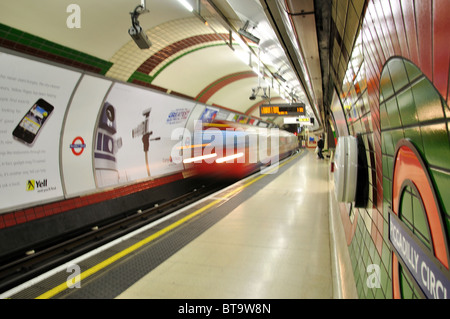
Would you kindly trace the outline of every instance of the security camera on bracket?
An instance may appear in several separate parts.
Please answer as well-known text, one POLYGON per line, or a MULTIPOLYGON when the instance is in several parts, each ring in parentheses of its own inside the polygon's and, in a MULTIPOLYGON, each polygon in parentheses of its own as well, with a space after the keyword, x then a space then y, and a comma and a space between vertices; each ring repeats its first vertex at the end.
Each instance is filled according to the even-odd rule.
POLYGON ((138 19, 139 15, 144 13, 149 12, 145 7, 145 2, 146 1, 142 0, 140 5, 135 8, 133 12, 130 13, 131 17, 132 25, 128 31, 129 34, 135 42, 140 49, 149 49, 152 44, 148 38, 145 32, 140 25, 138 19))
POLYGON ((259 88, 252 88, 252 93, 250 97, 248 98, 251 100, 255 100, 258 92, 259 90, 259 88))
POLYGON ((263 94, 260 96, 265 100, 270 100, 270 87, 268 88, 269 90, 269 97, 266 92, 267 88, 264 88, 258 87, 256 88, 252 88, 252 93, 250 97, 248 98, 251 100, 255 100, 260 89, 264 90, 263 91, 263 94))

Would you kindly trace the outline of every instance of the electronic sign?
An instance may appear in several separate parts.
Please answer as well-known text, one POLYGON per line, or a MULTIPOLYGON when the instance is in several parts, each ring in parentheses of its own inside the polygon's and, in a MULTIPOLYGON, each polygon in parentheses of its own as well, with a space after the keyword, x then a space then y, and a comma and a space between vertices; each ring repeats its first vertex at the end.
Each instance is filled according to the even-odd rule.
POLYGON ((260 106, 260 115, 261 117, 266 116, 290 116, 288 117, 297 116, 304 116, 305 114, 305 104, 303 103, 298 103, 296 104, 264 104, 260 106))
POLYGON ((309 125, 313 125, 313 122, 311 118, 307 117, 285 117, 284 120, 284 124, 292 124, 309 125))

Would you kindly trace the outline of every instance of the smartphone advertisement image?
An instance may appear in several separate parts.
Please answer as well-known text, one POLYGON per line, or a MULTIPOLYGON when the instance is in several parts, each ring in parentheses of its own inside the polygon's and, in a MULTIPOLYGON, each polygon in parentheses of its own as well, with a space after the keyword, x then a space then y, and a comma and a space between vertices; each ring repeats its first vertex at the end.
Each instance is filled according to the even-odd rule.
POLYGON ((20 122, 13 132, 14 138, 28 145, 33 145, 35 140, 44 124, 47 120, 53 111, 54 107, 43 99, 39 99, 30 109, 20 122))
POLYGON ((59 154, 60 135, 65 113, 72 94, 80 78, 80 73, 5 53, 0 53, 0 129, 0 212, 22 205, 32 204, 63 196, 60 173, 59 154))

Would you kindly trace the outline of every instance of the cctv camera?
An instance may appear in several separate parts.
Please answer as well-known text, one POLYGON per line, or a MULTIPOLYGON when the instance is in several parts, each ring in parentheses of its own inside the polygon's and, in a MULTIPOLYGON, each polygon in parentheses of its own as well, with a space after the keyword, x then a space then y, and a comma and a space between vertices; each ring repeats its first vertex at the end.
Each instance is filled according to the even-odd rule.
POLYGON ((128 32, 140 49, 148 49, 150 48, 152 44, 143 30, 139 25, 133 25, 128 31, 128 32))
POLYGON ((258 92, 259 92, 259 86, 258 88, 254 89, 256 88, 252 88, 252 93, 250 97, 248 98, 251 100, 255 100, 258 92))

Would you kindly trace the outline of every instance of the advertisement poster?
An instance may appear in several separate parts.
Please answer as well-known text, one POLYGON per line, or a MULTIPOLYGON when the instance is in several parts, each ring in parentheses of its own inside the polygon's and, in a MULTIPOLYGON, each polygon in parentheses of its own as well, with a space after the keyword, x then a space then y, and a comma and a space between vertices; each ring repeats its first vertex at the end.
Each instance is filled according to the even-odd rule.
POLYGON ((61 147, 61 168, 63 177, 65 196, 67 198, 73 197, 94 192, 97 190, 93 173, 93 168, 94 132, 97 125, 97 118, 104 99, 108 91, 112 84, 110 80, 88 75, 84 75, 80 81, 74 94, 66 115, 65 126, 64 124, 61 147))
POLYGON ((7 211, 12 208, 26 206, 33 203, 42 202, 63 196, 59 165, 59 149, 62 124, 68 103, 81 74, 76 72, 27 59, 0 52, 0 200, 0 212, 7 211))
POLYGON ((219 113, 219 109, 215 108, 210 108, 212 107, 206 106, 204 111, 199 120, 205 123, 210 123, 214 121, 217 117, 219 113))
POLYGON ((215 119, 218 120, 225 120, 223 121, 227 120, 228 117, 230 113, 229 111, 222 109, 220 109, 215 119))
POLYGON ((171 156, 173 147, 180 141, 171 139, 173 131, 177 128, 184 128, 195 103, 160 93, 120 83, 115 83, 106 99, 100 114, 96 132, 96 143, 94 151, 94 161, 97 187, 101 188, 170 174, 183 170, 182 161, 174 161, 171 156))

